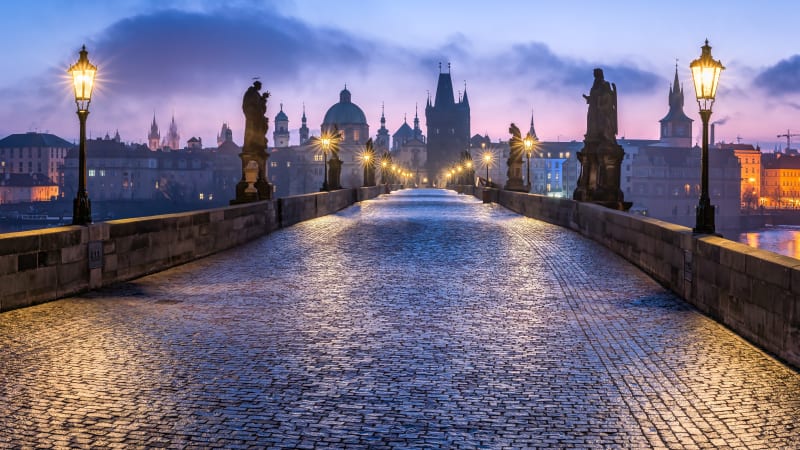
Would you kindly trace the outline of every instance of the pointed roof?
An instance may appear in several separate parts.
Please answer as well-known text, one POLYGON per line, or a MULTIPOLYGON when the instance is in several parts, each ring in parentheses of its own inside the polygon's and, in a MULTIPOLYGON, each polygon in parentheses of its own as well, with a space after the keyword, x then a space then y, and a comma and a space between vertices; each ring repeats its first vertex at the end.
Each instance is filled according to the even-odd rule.
POLYGON ((659 121, 662 122, 668 122, 672 121, 685 122, 694 122, 683 112, 684 100, 684 93, 679 81, 677 63, 676 65, 675 74, 673 83, 670 88, 669 99, 669 111, 667 115, 659 121))
POLYGON ((534 139, 538 140, 538 138, 535 131, 534 124, 534 120, 533 111, 532 109, 531 118, 529 132, 529 133, 534 139))
POLYGON ((434 103, 433 107, 451 106, 455 104, 452 80, 450 73, 440 73, 437 86, 434 103))
POLYGON ((283 104, 281 102, 280 104, 280 110, 278 114, 277 114, 275 118, 275 122, 281 121, 285 121, 288 122, 288 116, 284 113, 282 108, 283 104))
POLYGON ((414 136, 414 132, 408 124, 406 119, 404 116, 404 122, 392 136, 396 140, 403 138, 411 138, 414 136))
POLYGON ((464 105, 469 106, 469 103, 467 93, 466 82, 464 82, 464 90, 463 95, 461 100, 461 104, 464 105))

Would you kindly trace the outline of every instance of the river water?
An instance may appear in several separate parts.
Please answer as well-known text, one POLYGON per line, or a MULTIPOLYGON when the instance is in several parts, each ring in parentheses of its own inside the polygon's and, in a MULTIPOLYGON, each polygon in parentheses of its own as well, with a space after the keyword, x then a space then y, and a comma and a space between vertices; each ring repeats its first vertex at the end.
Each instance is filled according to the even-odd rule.
MULTIPOLYGON (((742 233, 738 235, 738 241, 753 247, 770 251, 792 257, 800 259, 800 226, 793 226, 786 225, 771 227, 756 231, 742 233)), ((727 237, 736 240, 734 235, 727 237)))

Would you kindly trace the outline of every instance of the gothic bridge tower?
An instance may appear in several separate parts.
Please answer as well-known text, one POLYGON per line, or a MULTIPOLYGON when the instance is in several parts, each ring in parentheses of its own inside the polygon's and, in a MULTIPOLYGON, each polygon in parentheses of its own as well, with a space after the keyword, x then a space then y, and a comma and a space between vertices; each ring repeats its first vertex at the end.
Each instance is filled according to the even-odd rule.
POLYGON ((440 71, 434 103, 432 104, 429 95, 425 111, 427 130, 427 168, 428 177, 431 181, 442 178, 444 169, 459 159, 461 153, 468 149, 470 136, 470 109, 466 89, 466 85, 462 96, 456 100, 454 94, 449 63, 447 73, 442 73, 440 63, 440 71))

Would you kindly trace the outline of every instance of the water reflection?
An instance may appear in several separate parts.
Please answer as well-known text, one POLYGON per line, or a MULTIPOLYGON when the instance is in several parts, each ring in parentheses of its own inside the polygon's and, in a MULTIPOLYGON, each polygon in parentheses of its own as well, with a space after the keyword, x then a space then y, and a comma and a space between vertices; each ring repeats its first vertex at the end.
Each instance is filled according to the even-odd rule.
POLYGON ((754 232, 740 233, 738 241, 744 243, 752 247, 770 251, 795 258, 800 259, 800 226, 778 226, 754 232))

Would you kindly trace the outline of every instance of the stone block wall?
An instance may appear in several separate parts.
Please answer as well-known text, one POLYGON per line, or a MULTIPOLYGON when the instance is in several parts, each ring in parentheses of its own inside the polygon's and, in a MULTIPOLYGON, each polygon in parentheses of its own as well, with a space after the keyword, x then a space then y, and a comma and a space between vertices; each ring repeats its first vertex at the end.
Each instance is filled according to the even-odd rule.
POLYGON ((384 186, 348 189, 283 198, 276 200, 243 204, 209 210, 110 221, 85 226, 71 226, 14 233, 0 234, 0 311, 37 304, 156 272, 243 244, 280 228, 339 211, 355 202, 376 197, 387 190, 384 186))
MULTIPOLYGON (((556 198, 501 190, 498 194, 498 203, 520 214, 571 229, 605 246, 628 260, 701 311, 730 328, 738 334, 797 368, 800 368, 800 260, 757 249, 716 236, 694 235, 690 228, 568 199, 556 198)), ((483 199, 483 189, 476 188, 474 195, 483 199)))

